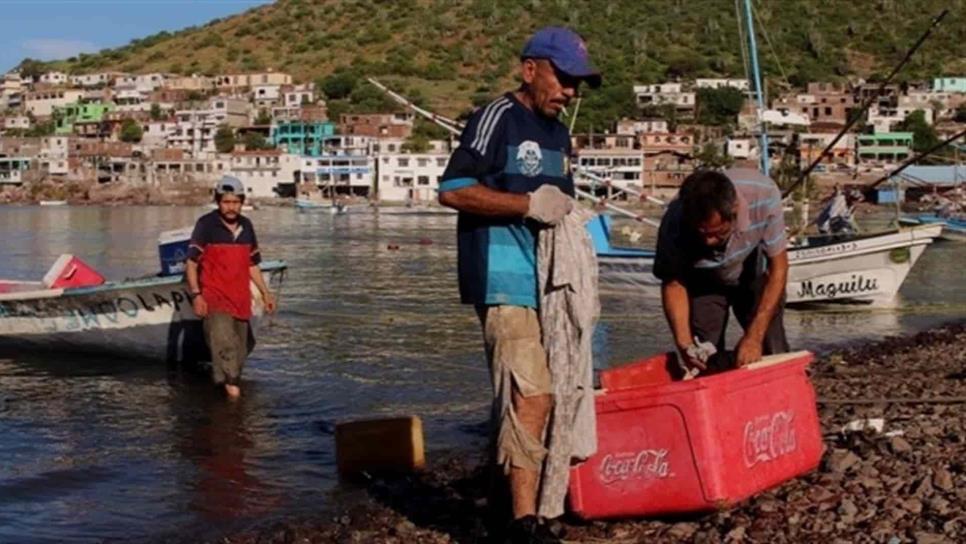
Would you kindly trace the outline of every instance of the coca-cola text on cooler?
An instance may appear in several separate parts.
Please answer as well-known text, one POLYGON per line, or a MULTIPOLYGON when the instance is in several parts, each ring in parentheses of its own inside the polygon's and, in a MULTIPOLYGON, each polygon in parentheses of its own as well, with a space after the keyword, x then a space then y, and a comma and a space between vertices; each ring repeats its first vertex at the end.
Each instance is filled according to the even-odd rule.
POLYGON ((760 463, 773 461, 796 450, 797 444, 794 423, 794 411, 780 411, 772 414, 758 416, 747 422, 744 427, 743 454, 745 465, 750 468, 760 463))

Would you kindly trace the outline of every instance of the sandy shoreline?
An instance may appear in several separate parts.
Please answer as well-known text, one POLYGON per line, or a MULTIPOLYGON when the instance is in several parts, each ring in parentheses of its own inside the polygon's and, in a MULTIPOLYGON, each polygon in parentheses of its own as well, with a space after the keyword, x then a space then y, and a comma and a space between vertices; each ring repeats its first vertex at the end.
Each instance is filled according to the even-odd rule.
MULTIPOLYGON (((566 542, 602 543, 663 542, 914 542, 922 544, 966 541, 966 404, 956 400, 966 396, 966 320, 922 332, 840 349, 821 357, 810 369, 819 399, 946 399, 952 402, 886 402, 821 404, 820 415, 827 449, 819 470, 751 499, 731 510, 676 519, 611 521, 586 523, 565 519, 566 542), (894 436, 872 432, 846 434, 840 430, 849 421, 864 418, 885 418, 885 431, 900 431, 894 436)), ((415 476, 377 479, 338 494, 346 499, 313 517, 269 523, 246 532, 223 536, 210 542, 238 544, 271 543, 359 542, 400 543, 484 542, 481 519, 485 511, 485 476, 479 465, 480 451, 431 455, 429 470, 415 476)))

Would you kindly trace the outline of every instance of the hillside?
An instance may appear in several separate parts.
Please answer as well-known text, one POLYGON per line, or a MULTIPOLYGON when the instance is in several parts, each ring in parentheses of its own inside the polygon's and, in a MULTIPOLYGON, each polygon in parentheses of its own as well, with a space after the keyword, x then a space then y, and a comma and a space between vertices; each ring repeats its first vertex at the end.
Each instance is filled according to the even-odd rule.
MULTIPOLYGON (((291 72, 298 81, 317 80, 341 69, 352 75, 378 76, 443 113, 455 115, 512 84, 517 53, 530 31, 547 24, 567 24, 583 33, 604 75, 605 87, 589 94, 581 109, 580 126, 599 126, 633 108, 630 85, 679 78, 744 75, 734 1, 730 0, 279 0, 274 4, 174 33, 161 32, 120 47, 47 64, 74 74, 107 69, 131 72, 219 73, 268 69, 291 72)), ((830 80, 852 75, 871 77, 887 73, 926 27, 930 18, 947 6, 951 12, 902 75, 906 80, 941 75, 966 75, 966 0, 799 0, 757 1, 760 57, 772 91, 814 80, 830 80)))

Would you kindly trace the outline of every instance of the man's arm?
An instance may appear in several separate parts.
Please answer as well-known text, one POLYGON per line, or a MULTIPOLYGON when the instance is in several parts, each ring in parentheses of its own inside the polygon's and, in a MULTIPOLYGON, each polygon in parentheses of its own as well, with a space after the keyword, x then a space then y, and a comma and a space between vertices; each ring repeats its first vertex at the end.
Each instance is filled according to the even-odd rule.
POLYGON ((476 184, 453 190, 439 193, 439 203, 463 212, 487 216, 522 217, 528 213, 530 198, 529 194, 518 194, 499 191, 480 184, 476 184))
POLYGON ((690 300, 685 286, 676 280, 662 282, 661 290, 664 313, 670 327, 674 341, 679 350, 684 350, 693 343, 690 325, 690 300))
POLYGON ((266 311, 269 313, 273 313, 276 309, 276 300, 273 293, 269 289, 264 280, 264 278, 259 266, 257 265, 251 265, 249 269, 251 279, 255 284, 263 298, 266 311))
POLYGON ((208 311, 207 304, 201 293, 199 281, 198 262, 192 258, 188 258, 186 262, 185 275, 189 288, 193 310, 198 317, 206 317, 208 311))
POLYGON ((789 264, 787 250, 783 250, 779 253, 768 257, 768 271, 765 285, 752 321, 738 345, 737 350, 737 365, 740 367, 754 362, 761 358, 763 340, 769 326, 776 313, 786 288, 789 264))

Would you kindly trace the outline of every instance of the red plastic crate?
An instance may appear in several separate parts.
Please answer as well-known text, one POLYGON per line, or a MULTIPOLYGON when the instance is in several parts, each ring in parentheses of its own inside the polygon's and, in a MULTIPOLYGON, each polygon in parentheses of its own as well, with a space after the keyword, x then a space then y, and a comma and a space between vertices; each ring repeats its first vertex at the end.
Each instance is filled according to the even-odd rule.
POLYGON ((639 516, 721 509, 817 467, 823 450, 814 390, 804 370, 814 357, 807 351, 770 357, 755 366, 686 381, 672 381, 669 355, 662 355, 600 373, 603 390, 596 399, 599 452, 572 470, 569 492, 571 509, 581 518, 590 519, 639 516))
POLYGON ((51 289, 60 288, 80 287, 102 285, 106 279, 88 265, 78 258, 69 254, 62 254, 43 278, 43 284, 51 289))

